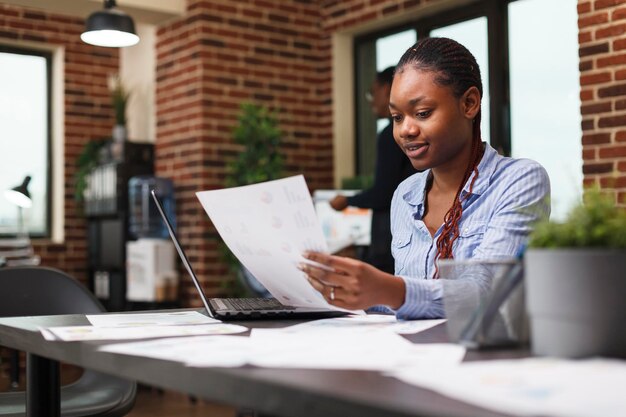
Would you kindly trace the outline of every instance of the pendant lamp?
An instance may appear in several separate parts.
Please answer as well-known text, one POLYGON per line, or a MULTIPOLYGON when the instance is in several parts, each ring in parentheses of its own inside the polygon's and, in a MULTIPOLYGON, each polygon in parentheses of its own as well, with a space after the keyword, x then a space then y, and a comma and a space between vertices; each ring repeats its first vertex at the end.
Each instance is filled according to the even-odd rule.
POLYGON ((134 45, 139 42, 139 37, 136 35, 134 23, 131 17, 117 8, 115 0, 104 0, 104 10, 98 11, 90 15, 87 20, 85 32, 81 33, 81 39, 86 43, 97 46, 110 47, 125 47, 134 45))

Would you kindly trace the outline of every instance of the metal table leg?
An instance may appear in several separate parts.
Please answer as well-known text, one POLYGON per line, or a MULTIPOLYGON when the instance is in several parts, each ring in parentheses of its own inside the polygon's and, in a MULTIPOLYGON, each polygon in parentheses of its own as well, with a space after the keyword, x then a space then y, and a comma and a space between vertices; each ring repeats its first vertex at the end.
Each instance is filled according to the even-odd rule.
POLYGON ((11 357, 10 358, 10 373, 11 389, 16 390, 18 389, 19 385, 20 366, 19 359, 19 351, 11 349, 10 352, 11 357))
POLYGON ((26 415, 29 417, 60 417, 60 389, 59 362, 45 358, 29 353, 27 353, 26 402, 26 415))

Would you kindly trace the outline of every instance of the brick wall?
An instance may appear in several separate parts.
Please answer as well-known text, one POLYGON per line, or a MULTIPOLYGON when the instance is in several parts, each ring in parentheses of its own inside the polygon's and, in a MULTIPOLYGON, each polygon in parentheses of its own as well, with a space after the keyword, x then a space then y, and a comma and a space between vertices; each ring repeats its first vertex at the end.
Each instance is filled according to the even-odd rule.
POLYGON ((578 0, 580 59, 581 106, 583 137, 584 180, 586 184, 600 184, 603 188, 614 189, 617 201, 624 205, 626 201, 626 0, 578 0))
MULTIPOLYGON (((156 169, 159 174, 173 179, 175 183, 179 234, 194 267, 209 294, 219 294, 228 269, 220 260, 218 246, 219 238, 195 196, 195 191, 223 188, 227 161, 240 151, 231 138, 241 102, 258 102, 278 111, 280 126, 284 133, 285 175, 304 173, 311 187, 326 187, 332 185, 332 142, 331 137, 329 43, 328 37, 319 30, 320 14, 316 2, 278 1, 233 2, 226 0, 209 2, 189 0, 186 18, 159 29, 157 37, 157 118, 156 169)), ((183 278, 183 298, 198 306, 198 300, 189 281, 183 278)))
POLYGON ((21 42, 60 46, 65 47, 65 123, 64 170, 65 243, 61 244, 38 240, 34 243, 36 253, 41 256, 43 265, 58 268, 85 282, 87 278, 86 267, 86 230, 84 218, 78 211, 74 198, 74 179, 76 158, 89 140, 109 136, 113 122, 107 83, 107 76, 118 71, 118 50, 95 47, 84 44, 79 37, 84 27, 84 21, 78 18, 46 13, 39 10, 0 4, 0 43, 11 45, 21 42))

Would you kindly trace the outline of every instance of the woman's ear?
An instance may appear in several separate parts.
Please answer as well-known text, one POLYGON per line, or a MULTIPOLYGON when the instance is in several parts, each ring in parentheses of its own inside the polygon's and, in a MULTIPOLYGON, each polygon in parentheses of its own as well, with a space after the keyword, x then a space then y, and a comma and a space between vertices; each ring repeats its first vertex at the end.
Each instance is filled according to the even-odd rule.
POLYGON ((480 109, 481 101, 480 93, 477 87, 472 86, 464 93, 461 99, 461 103, 463 112, 466 118, 470 119, 474 119, 478 113, 480 109))

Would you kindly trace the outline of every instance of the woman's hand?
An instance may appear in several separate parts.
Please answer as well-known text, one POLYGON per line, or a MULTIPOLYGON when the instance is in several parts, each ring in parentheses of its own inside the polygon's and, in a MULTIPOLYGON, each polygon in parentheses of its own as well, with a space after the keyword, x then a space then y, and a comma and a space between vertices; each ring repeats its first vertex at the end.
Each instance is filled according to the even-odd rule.
POLYGON ((320 267, 307 263, 302 263, 299 268, 307 274, 309 281, 314 288, 320 292, 329 303, 342 308, 353 310, 362 309, 381 304, 397 309, 404 303, 405 291, 404 281, 400 278, 384 272, 368 264, 356 259, 334 256, 316 252, 306 252, 302 255, 307 259, 323 265, 327 268, 320 267))

